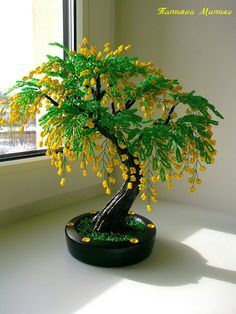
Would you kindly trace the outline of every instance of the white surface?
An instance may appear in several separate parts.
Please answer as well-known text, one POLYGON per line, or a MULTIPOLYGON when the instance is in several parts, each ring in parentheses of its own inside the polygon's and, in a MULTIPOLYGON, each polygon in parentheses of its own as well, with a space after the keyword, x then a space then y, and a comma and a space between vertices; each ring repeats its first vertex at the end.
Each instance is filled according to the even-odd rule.
POLYGON ((100 209, 108 200, 104 197, 100 197, 70 207, 52 211, 5 226, 0 229, 0 246, 1 250, 0 267, 0 314, 42 314, 129 313, 135 313, 156 312, 160 314, 178 313, 185 314, 236 314, 236 253, 235 216, 200 209, 178 204, 163 202, 159 203, 154 213, 149 215, 141 210, 145 204, 137 202, 133 208, 147 216, 157 224, 159 236, 151 256, 139 264, 127 267, 110 269, 95 267, 81 263, 70 256, 65 245, 64 226, 68 220, 82 211, 100 209))

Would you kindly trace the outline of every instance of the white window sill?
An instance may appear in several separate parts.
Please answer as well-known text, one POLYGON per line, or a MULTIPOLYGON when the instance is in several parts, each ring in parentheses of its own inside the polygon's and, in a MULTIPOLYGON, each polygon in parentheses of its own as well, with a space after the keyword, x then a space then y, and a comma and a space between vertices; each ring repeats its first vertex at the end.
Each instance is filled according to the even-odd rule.
POLYGON ((235 299, 236 277, 236 242, 234 221, 234 216, 167 202, 160 202, 154 212, 150 215, 146 214, 144 203, 136 202, 134 208, 138 212, 149 217, 153 222, 157 224, 158 236, 152 255, 147 259, 139 264, 127 267, 109 269, 90 266, 75 260, 67 251, 63 229, 66 222, 81 212, 100 209, 108 200, 104 197, 94 198, 63 209, 49 212, 0 228, 0 242, 1 252, 0 267, 1 271, 0 292, 0 304, 1 312, 5 314, 15 313, 20 314, 32 313, 37 314, 77 314, 108 313, 119 314, 123 312, 140 314, 144 313, 177 314, 232 314, 236 313, 235 299))
POLYGON ((28 171, 29 170, 42 168, 49 167, 50 165, 49 157, 45 156, 39 156, 41 157, 36 157, 21 159, 9 161, 4 161, 0 163, 0 176, 3 176, 9 174, 15 173, 28 171))

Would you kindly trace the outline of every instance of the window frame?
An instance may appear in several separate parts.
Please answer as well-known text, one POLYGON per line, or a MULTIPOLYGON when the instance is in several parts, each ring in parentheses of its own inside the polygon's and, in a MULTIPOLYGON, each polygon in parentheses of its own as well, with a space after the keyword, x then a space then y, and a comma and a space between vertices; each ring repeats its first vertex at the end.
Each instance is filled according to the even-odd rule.
MULTIPOLYGON (((63 45, 67 47, 71 50, 76 50, 77 42, 77 30, 76 19, 77 5, 77 0, 61 0, 62 2, 62 6, 63 16, 62 14, 63 22, 63 45)), ((9 161, 28 158, 44 156, 46 151, 46 149, 39 149, 37 150, 25 151, 13 153, 4 154, 0 155, 0 162, 9 161)), ((65 58, 65 54, 64 52, 64 56, 65 58)))

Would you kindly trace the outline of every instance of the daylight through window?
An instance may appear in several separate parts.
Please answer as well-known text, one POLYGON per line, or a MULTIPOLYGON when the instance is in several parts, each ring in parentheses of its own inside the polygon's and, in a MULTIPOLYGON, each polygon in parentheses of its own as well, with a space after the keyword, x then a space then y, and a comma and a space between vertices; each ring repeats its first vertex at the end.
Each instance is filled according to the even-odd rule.
MULTIPOLYGON (((8 99, 4 94, 7 90, 10 87, 18 80, 29 73, 29 71, 45 60, 45 52, 48 54, 59 54, 62 52, 54 47, 47 45, 51 42, 63 42, 63 8, 62 1, 58 0, 25 0, 23 1, 15 0, 9 1, 0 1, 0 8, 1 15, 0 24, 1 55, 0 62, 0 110, 7 118, 8 112, 8 99)), ((0 155, 43 149, 39 147, 40 137, 40 128, 37 120, 33 119, 25 126, 25 132, 21 133, 20 125, 17 124, 11 125, 4 123, 0 129, 0 155)))

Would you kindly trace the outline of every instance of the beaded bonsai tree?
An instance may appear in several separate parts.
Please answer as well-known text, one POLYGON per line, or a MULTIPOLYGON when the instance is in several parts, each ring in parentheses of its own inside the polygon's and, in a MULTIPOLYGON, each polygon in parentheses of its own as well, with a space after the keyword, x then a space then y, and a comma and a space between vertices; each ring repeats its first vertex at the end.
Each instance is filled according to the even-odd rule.
POLYGON ((72 171, 72 162, 79 160, 83 176, 87 176, 89 163, 92 163, 92 169, 100 179, 107 194, 111 194, 111 186, 116 182, 113 173, 115 166, 120 168, 124 184, 103 209, 95 214, 92 221, 94 232, 107 232, 120 233, 125 232, 125 220, 135 199, 139 193, 142 200, 146 202, 147 212, 152 210, 151 202, 158 202, 155 185, 160 180, 166 182, 169 189, 173 188, 173 181, 181 179, 186 171, 189 176, 190 192, 194 192, 197 184, 201 184, 198 171, 205 171, 205 164, 213 164, 215 152, 212 125, 218 125, 217 121, 212 118, 213 113, 217 118, 224 118, 207 99, 196 95, 194 91, 184 93, 178 81, 166 78, 159 67, 141 61, 137 58, 122 55, 130 46, 120 45, 115 51, 111 51, 110 43, 106 43, 103 52, 88 44, 88 40, 84 38, 78 52, 72 51, 57 43, 51 44, 64 49, 66 56, 63 60, 56 56, 47 56, 48 60, 20 80, 8 92, 17 91, 10 98, 10 115, 9 122, 12 124, 22 122, 21 132, 28 121, 44 110, 44 114, 40 119, 42 140, 40 144, 47 147, 46 155, 51 157, 51 164, 57 168, 61 186, 65 185, 66 174, 72 171), (176 115, 179 108, 180 116, 176 115))

